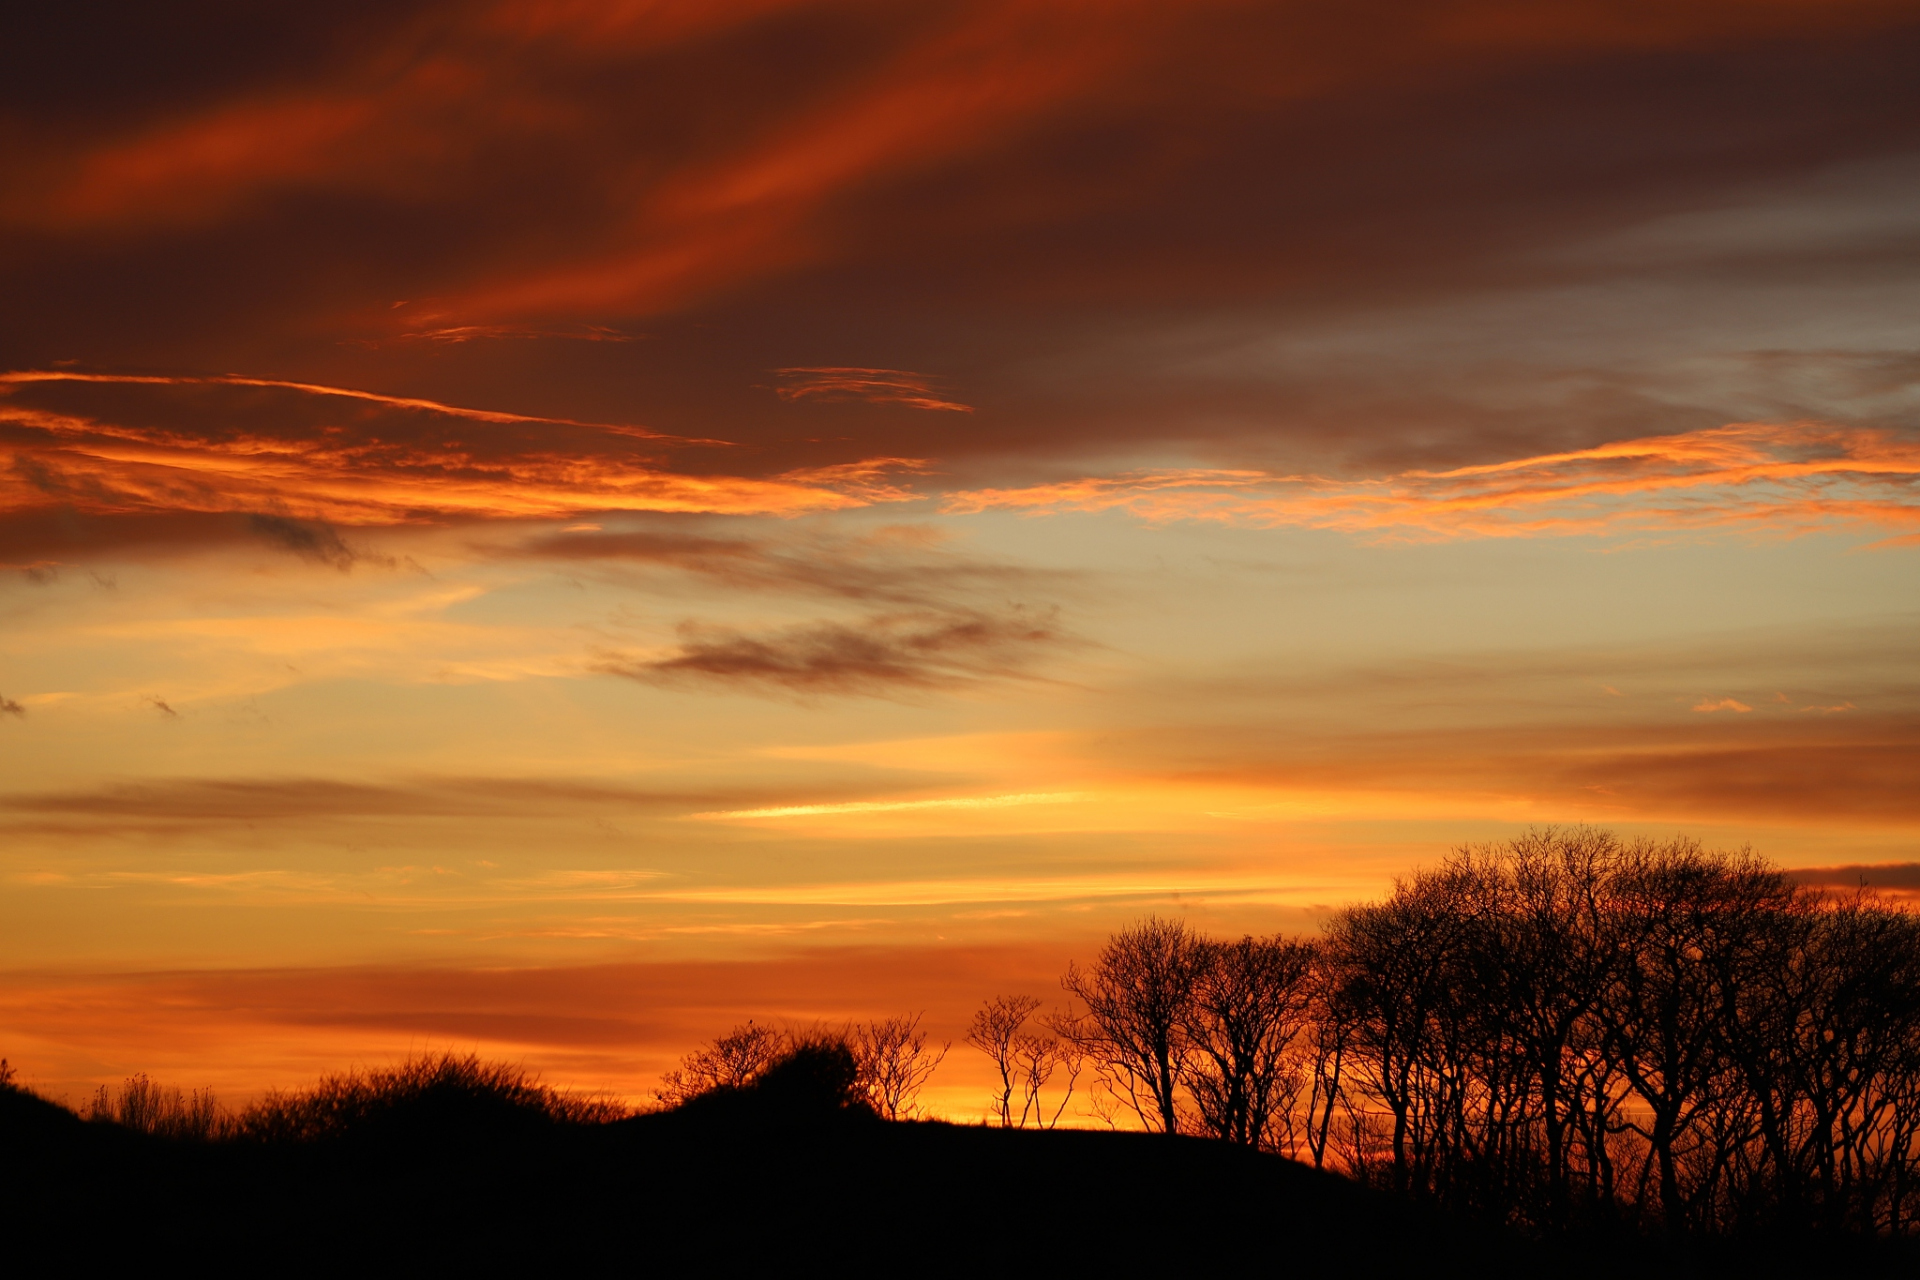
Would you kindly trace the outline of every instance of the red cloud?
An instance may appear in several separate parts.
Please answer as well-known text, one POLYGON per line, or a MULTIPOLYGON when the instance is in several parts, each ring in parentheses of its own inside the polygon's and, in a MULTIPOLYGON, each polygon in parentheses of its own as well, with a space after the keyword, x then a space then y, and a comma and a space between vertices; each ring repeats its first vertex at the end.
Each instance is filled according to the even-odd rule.
POLYGON ((1412 538, 1484 537, 1663 532, 1742 528, 1797 532, 1844 523, 1899 528, 1920 525, 1914 482, 1920 478, 1920 445, 1885 430, 1801 424, 1736 424, 1691 433, 1618 442, 1594 448, 1439 471, 1410 471, 1372 480, 1344 481, 1243 470, 1173 470, 1089 478, 1017 489, 986 489, 951 495, 945 509, 957 512, 1015 509, 1037 512, 1125 510, 1149 520, 1200 519, 1261 526, 1301 526, 1412 538))
POLYGON ((94 375, 59 372, 0 373, 0 388, 66 383, 293 392, 294 401, 344 399, 373 407, 347 419, 314 427, 282 426, 271 418, 256 426, 131 426, 69 412, 0 403, 0 426, 13 429, 0 442, 0 514, 59 503, 100 514, 267 512, 355 525, 399 523, 452 516, 508 518, 614 510, 787 514, 852 507, 917 496, 884 481, 889 470, 919 466, 910 460, 874 459, 765 479, 670 470, 635 447, 721 443, 680 439, 634 426, 461 407, 425 399, 275 379, 94 375))

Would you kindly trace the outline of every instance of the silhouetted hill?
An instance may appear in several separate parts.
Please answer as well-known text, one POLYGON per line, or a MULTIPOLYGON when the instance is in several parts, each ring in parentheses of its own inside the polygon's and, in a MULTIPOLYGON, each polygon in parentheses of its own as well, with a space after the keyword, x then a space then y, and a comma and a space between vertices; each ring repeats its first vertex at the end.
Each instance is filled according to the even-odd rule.
POLYGON ((1267 1274, 1300 1270, 1337 1276, 1617 1274, 1616 1269, 1465 1227, 1289 1161, 1213 1142, 1127 1133, 1006 1131, 929 1122, 891 1123, 790 1080, 715 1095, 678 1110, 605 1124, 511 1121, 486 1110, 459 1124, 444 1098, 319 1140, 180 1143, 92 1123, 15 1090, 0 1095, 0 1139, 8 1251, 53 1257, 75 1270, 163 1264, 248 1272, 587 1269, 597 1273, 886 1272, 1001 1274, 1059 1268, 1071 1274, 1267 1274))

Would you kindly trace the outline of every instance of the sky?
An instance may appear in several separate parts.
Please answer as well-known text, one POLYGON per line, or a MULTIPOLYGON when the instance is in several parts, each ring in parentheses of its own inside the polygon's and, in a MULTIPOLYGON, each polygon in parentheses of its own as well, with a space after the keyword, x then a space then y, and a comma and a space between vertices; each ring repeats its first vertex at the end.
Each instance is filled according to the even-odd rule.
MULTIPOLYGON (((134 1071, 236 1099, 425 1049, 473 1050, 636 1100, 685 1049, 747 1018, 796 1024, 917 1012, 944 1042, 993 994, 1061 999, 1058 974, 1115 928, 1157 912, 1219 934, 1300 932, 1460 844, 1574 822, 1756 851, 1820 884, 1920 885, 1920 9, 1876 0, 1191 0, 497 0, 269 5, 46 5, 12 23, 0 79, 0 975, 0 1049, 35 1087, 76 1098, 134 1071)), ((980 1115, 984 1064, 957 1042, 927 1098, 942 1115, 980 1115)))

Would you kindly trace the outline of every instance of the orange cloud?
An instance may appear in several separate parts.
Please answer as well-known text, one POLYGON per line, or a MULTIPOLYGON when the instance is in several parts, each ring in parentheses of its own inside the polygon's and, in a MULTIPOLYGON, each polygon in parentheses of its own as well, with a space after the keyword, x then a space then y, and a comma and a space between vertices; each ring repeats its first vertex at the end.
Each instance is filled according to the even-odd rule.
POLYGON ((466 315, 541 314, 584 308, 655 312, 760 276, 832 257, 837 247, 818 219, 829 203, 875 181, 897 178, 984 150, 1038 124, 1051 109, 1095 89, 1152 52, 1152 41, 1141 38, 1175 19, 1138 0, 1101 4, 1009 0, 962 9, 956 21, 935 24, 879 68, 807 108, 770 119, 764 133, 722 158, 681 167, 649 187, 618 246, 589 260, 480 287, 455 302, 451 310, 466 315))
POLYGON ((928 410, 972 412, 971 406, 934 397, 929 376, 907 371, 854 367, 801 367, 775 370, 788 384, 776 389, 780 398, 792 401, 815 399, 831 401, 853 399, 879 403, 897 403, 928 410))
POLYGON ((1691 709, 1696 712, 1711 713, 1722 711, 1741 713, 1752 712, 1752 707, 1735 699, 1722 697, 1718 699, 1701 698, 1691 709))
POLYGON ((450 516, 527 517, 611 510, 786 514, 853 507, 916 496, 884 480, 889 471, 920 466, 911 460, 875 459, 766 479, 679 473, 630 452, 632 440, 681 445, 722 443, 679 439, 640 427, 486 410, 318 384, 238 376, 166 377, 28 371, 0 374, 0 390, 39 384, 126 384, 161 387, 259 388, 358 401, 431 423, 469 422, 504 427, 536 426, 578 429, 569 440, 452 438, 445 424, 428 433, 354 421, 304 433, 130 426, 81 415, 0 402, 0 423, 15 428, 13 444, 0 442, 0 512, 61 503, 95 513, 180 512, 267 512, 355 525, 403 523, 450 516))
POLYGON ((572 65, 646 54, 759 21, 783 9, 813 7, 817 0, 736 0, 732 3, 557 3, 552 0, 511 0, 468 14, 398 22, 374 39, 361 38, 362 53, 305 84, 280 87, 153 123, 42 166, 43 178, 0 206, 18 220, 70 230, 77 226, 150 227, 219 221, 273 191, 302 188, 417 194, 428 172, 443 178, 489 146, 518 139, 563 137, 580 126, 579 113, 528 73, 550 56, 572 65))
POLYGON ((954 494, 943 505, 951 513, 1009 509, 1035 512, 1124 510, 1150 521, 1197 519, 1265 527, 1298 526, 1413 539, 1664 532, 1735 528, 1795 533, 1840 524, 1899 527, 1920 524, 1920 445, 1882 429, 1755 423, 1618 442, 1593 448, 1440 471, 1415 470, 1374 480, 1346 481, 1244 470, 1169 470, 1090 478, 1016 489, 986 489, 954 494))
MULTIPOLYGON (((161 375, 114 375, 79 373, 56 370, 31 370, 0 373, 0 386, 61 382, 166 386, 227 386, 289 389, 315 395, 355 399, 405 409, 415 409, 476 421, 496 423, 540 423, 590 427, 648 439, 669 440, 682 439, 638 427, 461 407, 421 398, 391 396, 373 392, 301 382, 230 375, 205 376, 161 375)), ((716 444, 725 442, 701 440, 686 443, 716 444)))

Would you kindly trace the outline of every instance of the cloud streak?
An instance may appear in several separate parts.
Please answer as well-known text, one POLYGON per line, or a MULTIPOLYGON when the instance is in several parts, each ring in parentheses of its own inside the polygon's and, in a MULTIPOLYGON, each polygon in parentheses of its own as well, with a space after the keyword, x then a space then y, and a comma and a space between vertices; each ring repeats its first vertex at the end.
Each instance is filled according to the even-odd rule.
POLYGON ((1846 893, 1864 886, 1871 891, 1898 898, 1920 898, 1920 861, 1872 864, 1851 864, 1834 866, 1794 868, 1787 873, 1795 880, 1806 885, 1846 893))
POLYGON ((592 422, 456 406, 424 398, 395 396, 361 390, 304 382, 230 375, 204 376, 172 375, 112 375, 53 370, 23 370, 0 373, 0 385, 25 385, 53 383, 179 387, 210 386, 286 389, 324 397, 338 397, 487 423, 535 423, 592 428, 645 439, 705 444, 725 443, 716 441, 686 441, 636 426, 592 422))
POLYGON ((956 554, 940 548, 938 532, 927 526, 900 526, 856 539, 782 529, 780 536, 741 536, 682 528, 676 516, 659 528, 566 530, 503 547, 501 553, 579 565, 603 562, 667 568, 692 574, 724 588, 762 592, 771 591, 922 608, 951 608, 959 600, 1044 590, 1056 592, 1068 588, 1076 575, 956 554))
POLYGON ((1591 448, 1443 470, 1412 470, 1374 480, 1347 481, 1246 470, 1169 470, 1090 478, 1012 489, 981 489, 949 495, 943 509, 957 514, 1006 509, 1032 513, 1124 511, 1149 521, 1202 520, 1262 527, 1309 527, 1383 538, 1430 539, 1745 531, 1792 534, 1839 526, 1903 530, 1920 527, 1920 444, 1889 430, 1802 424, 1738 424, 1688 433, 1622 441, 1591 448))
POLYGON ((722 798, 714 792, 655 792, 585 780, 499 777, 423 778, 403 783, 374 784, 319 777, 189 778, 105 785, 84 790, 16 794, 0 798, 0 813, 68 819, 87 825, 111 826, 132 824, 142 830, 171 824, 276 823, 351 817, 437 817, 494 816, 517 813, 547 815, 600 806, 652 809, 697 806, 722 798))
POLYGON ((798 367, 775 370, 785 383, 776 389, 781 398, 790 401, 834 401, 857 400, 872 403, 895 403, 926 410, 972 413, 972 406, 935 397, 932 380, 928 375, 898 370, 850 367, 798 367))
POLYGON ((909 460, 873 459, 772 477, 690 473, 665 467, 636 445, 708 445, 629 426, 471 408, 309 383, 242 377, 155 377, 32 372, 0 375, 0 386, 15 394, 0 403, 0 513, 59 503, 92 514, 247 513, 350 525, 404 524, 447 518, 525 518, 620 510, 792 515, 917 497, 887 477, 920 465, 909 460), (277 419, 250 402, 214 403, 211 413, 186 414, 173 402, 136 406, 164 421, 132 425, 104 415, 18 403, 17 392, 31 387, 129 387, 143 391, 291 395, 299 411, 277 419), (342 418, 301 404, 309 398, 364 403, 369 410, 342 418))

